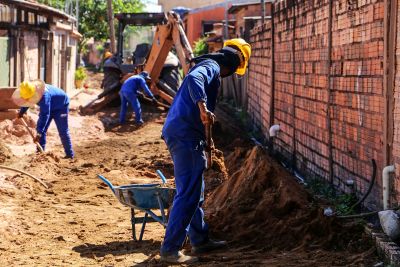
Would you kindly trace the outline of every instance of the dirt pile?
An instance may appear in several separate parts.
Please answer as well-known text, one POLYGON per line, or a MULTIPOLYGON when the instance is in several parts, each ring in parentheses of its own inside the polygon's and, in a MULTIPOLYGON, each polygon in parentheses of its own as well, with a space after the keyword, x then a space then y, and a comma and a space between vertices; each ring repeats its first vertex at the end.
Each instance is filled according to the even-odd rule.
MULTIPOLYGON (((0 124, 0 139, 1 139, 8 143, 26 144, 27 143, 32 142, 30 138, 31 138, 28 131, 24 125, 23 125, 22 121, 17 119, 10 120, 6 119, 8 120, 1 121, 0 124)), ((26 115, 25 120, 28 126, 31 130, 31 132, 35 133, 35 129, 36 123, 31 117, 27 116, 26 115)))
POLYGON ((0 164, 2 164, 6 162, 7 160, 11 159, 12 155, 11 151, 4 145, 3 141, 0 140, 0 164))
POLYGON ((266 155, 259 146, 251 149, 238 148, 229 155, 226 160, 231 177, 213 192, 207 199, 206 204, 210 224, 215 231, 223 233, 225 237, 239 243, 254 244, 258 247, 288 250, 299 247, 345 248, 352 241, 352 247, 358 247, 353 243, 362 241, 362 230, 356 225, 343 226, 333 219, 322 216, 322 211, 314 201, 311 195, 285 170, 266 155), (348 233, 352 233, 350 238, 348 233))
POLYGON ((225 165, 225 161, 224 157, 223 152, 217 149, 215 149, 212 154, 212 158, 213 164, 212 162, 211 168, 205 171, 204 176, 206 186, 205 187, 205 191, 206 195, 213 191, 226 180, 228 179, 228 173, 225 165))

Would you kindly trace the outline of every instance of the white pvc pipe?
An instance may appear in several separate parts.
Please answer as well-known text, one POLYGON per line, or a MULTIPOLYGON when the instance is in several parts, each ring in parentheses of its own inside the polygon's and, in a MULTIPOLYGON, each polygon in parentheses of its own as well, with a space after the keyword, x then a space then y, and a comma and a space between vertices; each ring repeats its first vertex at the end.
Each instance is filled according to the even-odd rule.
POLYGON ((394 165, 390 165, 385 167, 384 167, 382 172, 382 176, 383 194, 383 209, 386 210, 389 208, 389 201, 390 185, 389 180, 390 182, 390 176, 389 174, 395 171, 395 169, 394 165))
POLYGON ((274 137, 278 135, 277 134, 280 130, 280 125, 276 124, 276 125, 271 126, 269 130, 269 135, 270 137, 274 137))

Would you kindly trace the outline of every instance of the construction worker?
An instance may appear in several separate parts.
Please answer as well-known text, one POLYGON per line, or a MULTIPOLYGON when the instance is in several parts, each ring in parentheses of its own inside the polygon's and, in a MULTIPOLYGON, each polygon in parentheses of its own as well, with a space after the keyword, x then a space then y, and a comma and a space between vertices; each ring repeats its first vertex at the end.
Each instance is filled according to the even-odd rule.
POLYGON ((174 199, 173 205, 169 215, 169 219, 164 240, 160 250, 161 261, 172 263, 191 263, 197 261, 197 257, 187 256, 179 251, 188 233, 193 253, 203 253, 226 246, 226 241, 214 241, 209 238, 207 225, 204 221, 204 213, 201 207, 204 200, 204 182, 203 173, 207 164, 205 154, 206 143, 205 132, 205 124, 213 124, 215 117, 213 113, 215 107, 221 78, 229 76, 235 73, 239 75, 244 75, 251 53, 251 46, 242 39, 233 39, 225 41, 223 48, 216 53, 207 54, 193 59, 195 65, 189 71, 175 97, 162 131, 162 136, 167 145, 174 163, 174 170, 176 189, 177 193, 174 199))
POLYGON ((22 82, 17 90, 13 93, 12 98, 15 104, 21 107, 18 117, 22 118, 27 111, 29 107, 33 107, 37 104, 40 108, 39 117, 37 123, 37 133, 34 141, 39 143, 43 149, 45 149, 46 143, 46 134, 52 120, 55 121, 64 150, 66 155, 65 158, 74 158, 74 153, 69 132, 68 124, 69 102, 69 98, 63 90, 52 85, 46 84, 41 80, 35 80, 33 81, 26 81, 22 82))
POLYGON ((140 125, 144 123, 142 119, 141 112, 141 108, 139 100, 137 99, 137 95, 138 91, 142 89, 146 94, 152 98, 153 103, 157 103, 157 101, 152 93, 147 86, 146 81, 152 81, 147 71, 143 71, 137 75, 132 76, 127 79, 123 84, 120 91, 121 104, 120 115, 119 119, 121 124, 125 124, 126 110, 127 112, 128 103, 131 105, 135 113, 135 120, 136 124, 140 125))
POLYGON ((103 53, 103 58, 98 68, 101 71, 104 67, 106 61, 114 55, 110 52, 109 51, 105 51, 104 55, 103 53))
POLYGON ((111 52, 107 51, 104 53, 103 60, 104 61, 113 56, 113 54, 111 52))

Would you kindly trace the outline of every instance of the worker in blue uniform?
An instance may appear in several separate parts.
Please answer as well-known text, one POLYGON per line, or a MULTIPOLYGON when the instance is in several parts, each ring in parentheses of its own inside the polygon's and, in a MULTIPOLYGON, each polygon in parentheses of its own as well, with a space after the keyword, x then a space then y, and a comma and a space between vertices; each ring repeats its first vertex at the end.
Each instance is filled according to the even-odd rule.
POLYGON ((148 87, 145 81, 150 81, 151 79, 148 72, 144 71, 136 75, 132 76, 127 79, 123 84, 121 88, 120 93, 121 103, 120 116, 119 120, 121 124, 124 124, 127 110, 129 104, 131 105, 135 113, 135 120, 136 124, 140 125, 144 123, 142 119, 141 108, 140 103, 137 97, 138 90, 144 90, 145 93, 153 99, 153 103, 157 103, 157 101, 152 93, 148 87))
POLYGON ((193 60, 195 64, 189 71, 175 97, 162 131, 162 137, 166 143, 174 163, 174 170, 176 189, 176 193, 171 210, 164 240, 161 247, 161 261, 172 263, 191 263, 197 261, 197 257, 184 255, 180 250, 187 235, 190 241, 193 253, 203 253, 226 246, 226 241, 215 241, 210 239, 208 233, 208 226, 204 220, 204 213, 202 209, 202 204, 204 200, 204 183, 203 172, 207 166, 205 151, 207 145, 205 141, 205 125, 214 122, 215 117, 213 113, 215 108, 221 78, 229 76, 236 72, 242 76, 245 72, 251 52, 250 45, 242 39, 232 39, 226 41, 222 50, 215 53, 208 54, 198 57, 193 60))
POLYGON ((74 153, 72 146, 68 125, 69 102, 69 98, 63 90, 55 86, 47 84, 40 80, 35 80, 30 82, 26 81, 22 82, 18 89, 13 94, 12 98, 16 104, 22 107, 17 117, 21 118, 27 111, 29 107, 33 107, 36 103, 40 108, 39 116, 36 129, 37 133, 34 141, 39 143, 43 149, 45 149, 46 143, 46 134, 52 120, 55 121, 64 150, 67 158, 74 158, 74 153))

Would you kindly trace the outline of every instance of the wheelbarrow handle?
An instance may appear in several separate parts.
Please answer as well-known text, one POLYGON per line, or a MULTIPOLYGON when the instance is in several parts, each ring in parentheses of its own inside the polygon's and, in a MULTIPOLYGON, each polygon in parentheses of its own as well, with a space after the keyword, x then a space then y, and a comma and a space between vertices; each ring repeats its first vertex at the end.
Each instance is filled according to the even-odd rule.
POLYGON ((98 178, 100 178, 103 182, 107 184, 113 192, 115 195, 114 187, 110 181, 108 180, 103 176, 98 174, 98 176, 97 174, 98 178))
POLYGON ((163 184, 166 184, 167 182, 166 178, 162 172, 160 171, 162 170, 156 170, 156 173, 159 175, 163 182, 163 184))

